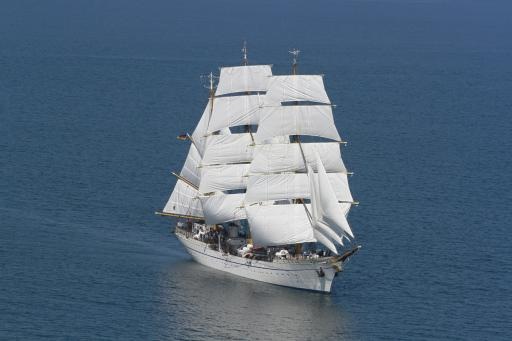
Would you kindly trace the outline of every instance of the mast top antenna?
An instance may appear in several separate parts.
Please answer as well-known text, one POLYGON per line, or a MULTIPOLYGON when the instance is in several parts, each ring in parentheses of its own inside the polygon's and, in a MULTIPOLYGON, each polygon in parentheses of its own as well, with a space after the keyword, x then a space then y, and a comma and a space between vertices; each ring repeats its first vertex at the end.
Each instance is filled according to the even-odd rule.
POLYGON ((213 92, 214 88, 214 77, 213 72, 210 72, 209 76, 208 74, 209 84, 209 88, 210 92, 213 92))
POLYGON ((299 54, 301 51, 298 49, 295 48, 289 51, 289 53, 293 55, 292 70, 292 74, 294 74, 295 76, 297 69, 297 61, 299 54))
POLYGON ((248 65, 248 61, 247 54, 248 50, 247 47, 247 43, 244 39, 242 50, 241 48, 241 53, 242 51, 243 55, 242 65, 248 65))

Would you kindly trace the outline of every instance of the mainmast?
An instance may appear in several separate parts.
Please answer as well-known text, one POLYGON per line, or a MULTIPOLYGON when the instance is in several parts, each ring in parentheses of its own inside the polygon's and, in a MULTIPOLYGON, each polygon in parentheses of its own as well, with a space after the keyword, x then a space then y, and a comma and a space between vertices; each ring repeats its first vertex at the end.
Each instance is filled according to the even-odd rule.
MULTIPOLYGON (((242 50, 241 48, 242 56, 242 66, 247 66, 248 64, 248 54, 247 43, 244 39, 242 50)), ((251 127, 250 125, 245 125, 244 129, 245 131, 246 132, 250 134, 252 141, 254 144, 254 139, 252 134, 251 127)), ((250 95, 251 93, 252 92, 248 91, 247 90, 246 95, 250 95)))
MULTIPOLYGON (((292 75, 296 75, 297 73, 297 67, 298 63, 297 62, 300 51, 300 50, 297 49, 295 48, 289 51, 289 53, 293 55, 292 68, 292 75)), ((300 143, 300 140, 298 135, 291 135, 290 138, 290 142, 293 143, 300 143)), ((294 105, 298 105, 297 101, 296 103, 295 101, 294 105)))
MULTIPOLYGON (((292 75, 297 75, 297 61, 300 50, 295 48, 288 52, 293 55, 292 68, 292 75)), ((307 166, 307 162, 300 143, 300 139, 299 135, 290 135, 290 143, 298 143, 303 160, 306 168, 307 166)), ((309 219, 311 220, 310 214, 306 206, 303 198, 292 199, 292 203, 298 204, 302 204, 307 214, 309 219)), ((302 243, 295 243, 295 250, 296 254, 302 252, 302 243)), ((298 102, 295 102, 294 105, 298 105, 298 102)))
POLYGON ((319 242, 337 255, 336 244, 343 244, 341 236, 353 237, 345 216, 348 212, 353 199, 349 188, 346 169, 341 158, 339 146, 341 139, 334 123, 331 103, 327 95, 321 75, 298 75, 298 58, 300 50, 294 49, 289 51, 292 56, 291 75, 273 76, 265 95, 265 102, 258 121, 258 132, 255 136, 256 146, 248 177, 244 203, 252 235, 256 243, 269 245, 296 244, 296 253, 301 252, 301 244, 309 242, 319 242), (302 143, 301 135, 333 140, 302 143), (289 144, 278 139, 284 136, 289 136, 289 144), (320 161, 312 163, 318 153, 320 161), (296 221, 289 223, 292 216, 296 221), (291 200, 288 205, 284 200, 291 200))

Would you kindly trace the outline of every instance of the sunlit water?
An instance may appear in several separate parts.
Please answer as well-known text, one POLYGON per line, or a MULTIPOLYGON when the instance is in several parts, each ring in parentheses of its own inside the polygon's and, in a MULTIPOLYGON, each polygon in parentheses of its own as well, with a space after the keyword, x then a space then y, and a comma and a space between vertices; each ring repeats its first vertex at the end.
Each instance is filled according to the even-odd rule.
POLYGON ((102 339, 299 339, 510 339, 512 327, 511 184, 512 74, 511 7, 507 2, 443 1, 258 2, 244 7, 233 1, 174 5, 166 1, 139 2, 114 0, 105 2, 9 1, 1 4, 0 17, 0 339, 102 339), (162 207, 175 182, 169 172, 180 169, 188 147, 174 136, 194 128, 208 97, 199 77, 221 65, 238 65, 242 39, 248 39, 251 63, 274 63, 274 73, 289 73, 289 48, 300 47, 300 72, 326 74, 325 81, 331 101, 337 104, 335 120, 342 136, 350 143, 342 152, 348 168, 356 173, 351 179, 353 194, 362 204, 351 212, 350 220, 362 249, 337 279, 330 295, 293 290, 256 282, 213 271, 193 262, 169 231, 171 222, 152 213, 162 207))

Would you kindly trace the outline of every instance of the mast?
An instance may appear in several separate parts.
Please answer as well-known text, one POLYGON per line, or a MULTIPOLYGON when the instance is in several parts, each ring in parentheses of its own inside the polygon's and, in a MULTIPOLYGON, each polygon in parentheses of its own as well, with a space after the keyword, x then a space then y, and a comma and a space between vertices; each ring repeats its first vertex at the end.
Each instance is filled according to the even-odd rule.
POLYGON ((204 214, 199 197, 200 193, 198 189, 201 181, 201 172, 200 167, 206 146, 206 134, 208 126, 212 113, 214 94, 214 77, 212 72, 208 75, 209 83, 207 87, 209 90, 209 99, 205 109, 194 131, 191 135, 187 134, 181 139, 189 139, 191 143, 185 162, 180 173, 171 172, 178 179, 169 199, 163 210, 162 215, 171 216, 182 218, 204 220, 204 214))
MULTIPOLYGON (((241 48, 242 56, 242 66, 247 66, 248 64, 248 54, 247 43, 244 39, 242 50, 241 48)), ((252 134, 251 127, 250 125, 245 125, 244 128, 245 132, 249 133, 254 143, 254 141, 252 134)), ((249 91, 248 91, 244 94, 249 95, 252 93, 249 91)))
POLYGON ((211 71, 209 75, 208 74, 209 82, 210 97, 213 97, 213 87, 214 89, 213 82, 213 74, 211 71))
POLYGON ((300 50, 294 49, 288 52, 292 55, 291 75, 275 76, 271 78, 258 124, 258 131, 255 135, 256 144, 254 158, 251 163, 244 202, 252 234, 256 243, 269 243, 266 245, 295 244, 298 254, 301 244, 309 242, 319 242, 336 254, 335 243, 342 245, 341 234, 350 235, 349 226, 343 216, 349 211, 347 205, 353 202, 348 183, 347 172, 342 160, 339 145, 341 139, 334 123, 331 102, 327 96, 322 75, 298 75, 298 58, 300 50), (328 138, 333 142, 322 141, 303 144, 300 140, 301 135, 328 138), (318 200, 327 204, 328 211, 313 212, 319 205, 318 200), (329 218, 337 218, 337 224, 332 227, 329 218), (312 163, 318 153, 321 162, 312 163), (305 199, 311 199, 311 203, 306 203, 305 199), (283 141, 283 137, 288 137, 288 141, 283 141), (289 204, 281 202, 289 199, 289 204), (317 179, 321 171, 321 180, 317 179), (315 174, 310 168, 315 168, 315 174))
POLYGON ((245 190, 247 186, 248 170, 253 157, 254 143, 252 134, 249 129, 252 124, 258 124, 259 116, 255 114, 263 105, 262 100, 264 95, 258 94, 267 91, 268 82, 272 74, 270 65, 249 65, 247 44, 245 41, 241 50, 242 54, 241 66, 221 67, 218 83, 214 90, 212 75, 210 73, 210 95, 211 113, 206 131, 202 136, 206 136, 207 141, 201 161, 201 179, 198 190, 205 218, 207 224, 221 224, 227 222, 246 219, 246 214, 244 206, 245 190), (230 127, 247 127, 245 132, 231 133, 230 127))
POLYGON ((208 76, 209 84, 209 88, 208 86, 209 92, 209 98, 213 100, 214 94, 214 77, 212 72, 210 72, 208 76))
POLYGON ((242 60, 242 66, 246 66, 248 65, 248 61, 247 52, 248 54, 247 44, 245 40, 244 39, 242 50, 241 48, 242 55, 243 53, 242 60))
MULTIPOLYGON (((292 75, 297 75, 297 68, 298 62, 297 62, 300 51, 300 50, 299 50, 295 48, 289 51, 289 53, 293 55, 292 66, 292 75)), ((291 135, 290 138, 290 142, 293 143, 300 143, 300 140, 299 135, 291 135)), ((294 105, 298 105, 298 102, 294 102, 294 105)))
POLYGON ((297 49, 295 48, 288 52, 293 55, 292 70, 292 75, 296 75, 297 73, 297 67, 298 63, 297 62, 300 51, 300 50, 297 49))
MULTIPOLYGON (((300 50, 295 48, 288 52, 293 55, 292 68, 292 75, 297 75, 297 61, 300 50)), ((290 135, 290 143, 298 143, 305 166, 307 168, 307 163, 300 143, 300 139, 299 135, 290 135)), ((302 204, 307 214, 309 220, 311 220, 309 212, 304 202, 304 198, 299 198, 297 199, 293 199, 292 202, 298 204, 302 204)), ((302 243, 296 243, 295 246, 295 253, 302 253, 302 243)), ((295 102, 294 105, 298 105, 298 102, 295 102)))

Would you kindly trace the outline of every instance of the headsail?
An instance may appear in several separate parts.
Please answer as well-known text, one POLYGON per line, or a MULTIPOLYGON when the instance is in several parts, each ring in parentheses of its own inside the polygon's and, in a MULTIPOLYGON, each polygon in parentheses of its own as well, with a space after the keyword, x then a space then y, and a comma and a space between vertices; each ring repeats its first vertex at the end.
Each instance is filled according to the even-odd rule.
MULTIPOLYGON (((327 229, 342 236, 348 237, 346 236, 354 237, 345 215, 345 210, 339 206, 335 193, 332 187, 327 174, 322 164, 320 157, 317 154, 317 165, 318 173, 314 174, 310 166, 308 169, 308 176, 310 180, 310 184, 312 195, 311 199, 312 213, 312 218, 313 224, 317 229, 325 231, 327 229)), ((331 233, 327 231, 327 235, 331 235, 331 233)))
POLYGON ((182 180, 178 180, 174 189, 170 197, 163 210, 164 213, 172 214, 172 215, 202 219, 204 216, 200 200, 199 199, 199 192, 194 188, 182 180))

